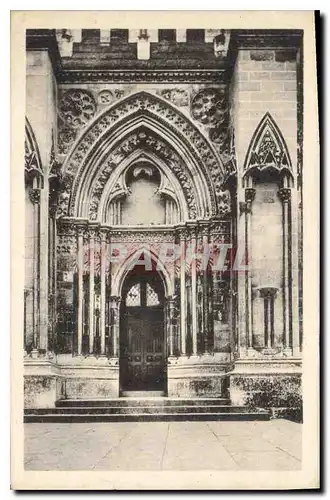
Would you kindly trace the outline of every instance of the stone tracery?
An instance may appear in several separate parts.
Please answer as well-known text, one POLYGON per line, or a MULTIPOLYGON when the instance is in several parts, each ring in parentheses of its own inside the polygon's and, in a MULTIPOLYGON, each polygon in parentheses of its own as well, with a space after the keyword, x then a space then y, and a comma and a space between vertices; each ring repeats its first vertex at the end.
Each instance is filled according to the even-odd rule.
POLYGON ((258 171, 260 172, 269 169, 273 169, 278 172, 284 171, 292 175, 292 168, 289 153, 283 137, 280 130, 270 113, 266 113, 259 124, 251 141, 245 162, 244 169, 250 173, 258 171))

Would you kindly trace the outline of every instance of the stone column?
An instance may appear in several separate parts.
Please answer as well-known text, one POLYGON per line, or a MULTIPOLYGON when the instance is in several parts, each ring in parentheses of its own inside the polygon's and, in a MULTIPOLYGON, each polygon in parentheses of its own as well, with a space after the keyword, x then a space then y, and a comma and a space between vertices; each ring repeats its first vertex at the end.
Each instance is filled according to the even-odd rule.
POLYGON ((49 280, 48 265, 49 239, 48 229, 49 215, 48 211, 49 197, 49 192, 48 181, 45 180, 43 189, 40 190, 40 215, 39 219, 40 249, 40 287, 39 291, 40 295, 39 299, 40 303, 40 326, 39 349, 41 352, 46 353, 48 349, 48 278, 49 280))
POLYGON ((202 267, 201 271, 202 275, 202 310, 203 318, 202 322, 203 326, 203 340, 202 344, 204 353, 209 352, 209 332, 210 320, 214 320, 210 316, 210 301, 212 305, 214 305, 209 293, 209 283, 212 276, 208 275, 212 272, 209 262, 209 247, 208 236, 209 230, 208 225, 205 224, 201 226, 202 242, 203 255, 202 262, 202 267))
POLYGON ((174 302, 175 300, 173 296, 169 296, 167 300, 167 315, 168 325, 169 347, 169 356, 173 356, 174 354, 174 312, 175 306, 174 302))
POLYGON ((252 311, 252 278, 251 274, 252 258, 252 247, 251 214, 252 203, 255 197, 256 191, 254 188, 247 187, 249 188, 245 188, 245 244, 246 248, 245 249, 247 257, 248 267, 245 278, 245 292, 246 314, 246 323, 247 345, 248 350, 253 348, 253 340, 252 336, 253 332, 252 311))
POLYGON ((186 252, 185 231, 181 230, 179 235, 180 239, 180 322, 181 350, 181 354, 185 356, 186 354, 186 335, 187 331, 186 316, 186 282, 185 278, 186 272, 186 263, 185 256, 186 252))
POLYGON ((77 351, 78 355, 82 355, 82 348, 83 326, 83 306, 84 296, 83 281, 84 259, 84 242, 83 240, 85 228, 79 225, 77 228, 78 242, 77 257, 78 279, 78 299, 77 322, 77 351))
POLYGON ((101 291, 100 308, 100 326, 101 348, 101 354, 103 357, 106 353, 105 342, 105 321, 106 299, 106 270, 107 248, 107 242, 106 240, 107 236, 105 231, 101 231, 101 250, 100 261, 101 259, 100 268, 101 291))
POLYGON ((40 188, 31 188, 29 192, 30 201, 33 205, 33 288, 32 292, 33 316, 33 335, 32 356, 37 355, 40 345, 39 302, 39 267, 40 257, 39 234, 40 226, 39 228, 40 194, 40 188))
POLYGON ((112 339, 113 343, 113 357, 119 357, 119 346, 120 324, 120 307, 121 297, 115 296, 110 296, 111 318, 112 339))
POLYGON ((279 196, 282 202, 283 214, 283 244, 282 242, 283 250, 283 328, 284 352, 288 355, 292 355, 292 349, 290 343, 290 290, 289 259, 290 235, 290 227, 289 214, 291 194, 291 188, 281 188, 279 191, 279 196))
POLYGON ((274 345, 273 345, 275 337, 274 326, 274 302, 277 291, 277 288, 273 287, 264 287, 259 289, 261 297, 264 299, 264 336, 265 340, 266 352, 272 352, 274 345))
POLYGON ((197 356, 197 279, 196 272, 197 268, 196 255, 196 226, 190 226, 190 239, 192 259, 191 262, 191 307, 192 329, 192 354, 197 356))
POLYGON ((94 305, 95 285, 95 281, 94 277, 95 273, 95 232, 93 228, 90 228, 89 231, 89 354, 93 354, 94 336, 94 305))

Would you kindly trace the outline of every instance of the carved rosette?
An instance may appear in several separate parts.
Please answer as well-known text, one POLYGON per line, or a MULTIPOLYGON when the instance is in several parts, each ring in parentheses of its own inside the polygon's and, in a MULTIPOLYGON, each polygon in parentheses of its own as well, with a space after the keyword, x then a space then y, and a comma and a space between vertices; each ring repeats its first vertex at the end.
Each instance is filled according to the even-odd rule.
POLYGON ((96 111, 96 103, 91 93, 85 90, 79 89, 70 89, 61 93, 60 96, 58 109, 59 147, 59 154, 65 154, 68 152, 71 145, 75 140, 78 130, 85 126, 93 117, 96 111))

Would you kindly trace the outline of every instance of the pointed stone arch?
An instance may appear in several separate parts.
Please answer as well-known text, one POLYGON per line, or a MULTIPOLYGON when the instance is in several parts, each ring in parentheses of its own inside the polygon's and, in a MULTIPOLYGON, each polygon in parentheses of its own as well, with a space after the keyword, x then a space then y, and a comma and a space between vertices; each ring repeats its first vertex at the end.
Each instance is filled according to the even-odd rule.
POLYGON ((292 164, 287 146, 283 136, 276 122, 268 111, 262 119, 256 129, 251 140, 244 164, 244 177, 268 171, 273 171, 279 174, 287 174, 292 177, 292 164))
POLYGON ((184 175, 191 182, 186 185, 186 193, 193 194, 197 210, 188 216, 192 218, 211 216, 217 214, 217 199, 222 193, 222 186, 224 178, 224 170, 220 157, 208 140, 189 118, 167 101, 155 95, 142 91, 122 99, 108 108, 93 121, 78 138, 63 166, 66 190, 60 202, 59 215, 82 216, 83 207, 89 206, 92 194, 96 190, 102 193, 102 182, 109 180, 109 173, 117 167, 119 162, 114 161, 113 154, 131 136, 142 130, 165 145, 167 149, 179 159, 178 170, 172 172, 181 183, 185 182, 184 175), (106 167, 100 175, 100 169, 102 165, 106 167))
POLYGON ((117 296, 121 296, 123 284, 127 276, 130 272, 134 266, 138 259, 142 254, 147 255, 151 261, 157 264, 156 270, 160 276, 163 283, 166 296, 172 296, 174 293, 174 288, 173 281, 168 271, 165 266, 161 261, 156 253, 146 245, 144 245, 137 249, 129 255, 118 269, 112 280, 112 294, 117 296))

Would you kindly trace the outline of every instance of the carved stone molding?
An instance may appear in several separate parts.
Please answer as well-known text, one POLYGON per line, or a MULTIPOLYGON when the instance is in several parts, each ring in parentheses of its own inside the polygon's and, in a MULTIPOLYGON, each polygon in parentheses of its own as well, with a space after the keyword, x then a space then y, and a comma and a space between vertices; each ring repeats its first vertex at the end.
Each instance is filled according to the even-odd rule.
POLYGON ((292 168, 288 149, 280 130, 272 117, 269 113, 266 113, 259 124, 252 138, 246 158, 244 168, 248 174, 257 171, 265 171, 271 169, 279 172, 285 170, 292 176, 292 168))
POLYGON ((121 231, 111 230, 111 242, 136 243, 164 243, 162 242, 170 243, 174 243, 174 236, 173 232, 165 231, 141 231, 137 230, 131 231, 121 231))
POLYGON ((171 83, 218 83, 224 81, 224 72, 217 69, 212 70, 159 70, 147 71, 139 70, 133 71, 129 70, 125 71, 105 70, 93 71, 77 70, 73 71, 65 70, 60 72, 58 76, 61 83, 91 83, 95 82, 116 83, 136 83, 140 82, 151 83, 162 83, 166 82, 171 83))

